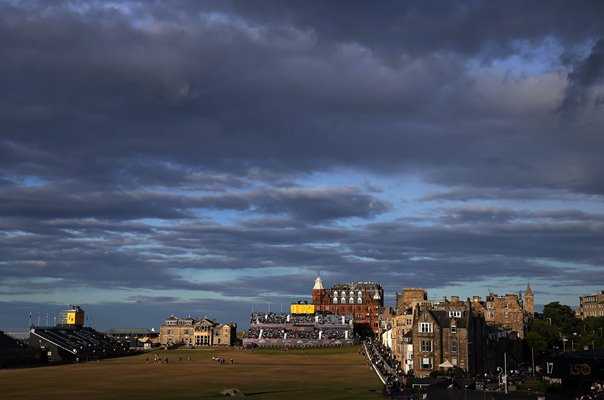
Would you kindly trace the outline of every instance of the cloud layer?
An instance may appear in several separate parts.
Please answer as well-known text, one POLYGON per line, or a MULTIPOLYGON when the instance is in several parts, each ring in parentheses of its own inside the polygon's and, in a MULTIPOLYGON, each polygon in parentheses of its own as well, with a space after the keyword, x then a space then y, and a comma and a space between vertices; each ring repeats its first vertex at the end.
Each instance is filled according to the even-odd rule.
POLYGON ((115 1, 0 1, 0 188, 0 300, 8 305, 81 302, 97 308, 104 304, 146 304, 148 314, 173 302, 175 314, 186 304, 230 304, 242 316, 241 304, 283 302, 309 296, 314 275, 320 270, 328 285, 341 281, 374 280, 385 285, 391 299, 404 285, 463 292, 473 283, 512 291, 530 280, 545 302, 563 292, 572 297, 602 285, 604 234, 604 45, 603 2, 425 2, 308 2, 302 7, 291 2, 115 1))

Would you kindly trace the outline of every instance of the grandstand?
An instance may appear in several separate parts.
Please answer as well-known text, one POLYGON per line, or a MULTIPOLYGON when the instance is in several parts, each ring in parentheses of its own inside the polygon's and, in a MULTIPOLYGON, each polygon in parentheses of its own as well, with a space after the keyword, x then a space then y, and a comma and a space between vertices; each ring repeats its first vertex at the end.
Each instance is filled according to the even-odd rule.
POLYGON ((44 350, 46 353, 50 362, 57 361, 86 361, 97 360, 101 358, 116 357, 131 354, 128 343, 120 343, 116 340, 100 333, 91 328, 85 327, 68 327, 56 326, 58 327, 31 328, 30 333, 30 346, 44 350))
POLYGON ((40 352, 32 348, 25 343, 1 331, 0 332, 0 368, 3 368, 19 366, 32 365, 41 362, 40 352))
POLYGON ((98 332, 89 327, 83 327, 84 319, 84 311, 77 305, 62 313, 62 321, 54 327, 30 327, 29 345, 33 348, 38 349, 45 355, 50 362, 88 361, 103 358, 114 357, 132 354, 127 343, 121 343, 113 338, 98 332))
MULTIPOLYGON (((270 313, 251 313, 250 326, 243 339, 243 346, 248 347, 266 347, 271 346, 288 347, 346 345, 354 344, 355 338, 353 331, 353 315, 328 315, 304 313, 300 314, 290 313, 270 313)), ((292 304, 292 310, 296 310, 292 304)))

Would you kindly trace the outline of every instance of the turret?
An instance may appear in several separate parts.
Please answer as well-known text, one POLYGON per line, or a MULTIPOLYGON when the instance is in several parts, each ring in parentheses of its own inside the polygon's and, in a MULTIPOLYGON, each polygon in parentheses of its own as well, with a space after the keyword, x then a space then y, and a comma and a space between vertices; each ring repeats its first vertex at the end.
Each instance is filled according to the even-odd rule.
POLYGON ((534 299, 534 295, 531 289, 530 284, 531 283, 527 283, 527 287, 525 291, 524 312, 531 318, 535 317, 534 316, 535 308, 534 299))
POLYGON ((325 292, 320 275, 318 274, 316 278, 315 277, 315 282, 312 291, 312 303, 317 306, 322 304, 325 292))

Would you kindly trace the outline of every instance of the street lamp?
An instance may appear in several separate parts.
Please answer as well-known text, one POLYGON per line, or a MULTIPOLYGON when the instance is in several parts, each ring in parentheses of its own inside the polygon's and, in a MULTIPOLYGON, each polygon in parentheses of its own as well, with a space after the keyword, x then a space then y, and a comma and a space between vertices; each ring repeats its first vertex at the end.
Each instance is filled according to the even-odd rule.
POLYGON ((572 351, 575 351, 574 347, 575 343, 575 339, 577 338, 577 333, 575 332, 573 332, 573 337, 571 341, 571 345, 572 351))
POLYGON ((504 380, 505 378, 504 385, 504 391, 506 395, 508 392, 508 386, 507 367, 507 353, 504 352, 504 380))

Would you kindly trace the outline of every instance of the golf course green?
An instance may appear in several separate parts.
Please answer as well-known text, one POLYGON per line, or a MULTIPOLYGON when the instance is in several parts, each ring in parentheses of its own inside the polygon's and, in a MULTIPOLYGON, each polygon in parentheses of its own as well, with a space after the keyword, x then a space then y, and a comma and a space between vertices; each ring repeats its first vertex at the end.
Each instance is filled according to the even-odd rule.
POLYGON ((164 351, 160 350, 134 356, 77 364, 58 365, 43 367, 0 370, 0 399, 38 400, 113 399, 145 400, 166 399, 205 399, 224 398, 220 391, 227 389, 237 389, 247 397, 254 399, 310 399, 314 400, 329 399, 381 399, 382 384, 367 364, 366 358, 359 353, 359 347, 350 347, 316 348, 283 350, 279 349, 265 349, 245 350, 237 348, 187 349, 164 351), (224 363, 216 362, 213 358, 224 358, 224 363), (155 362, 156 355, 161 362, 155 362))

